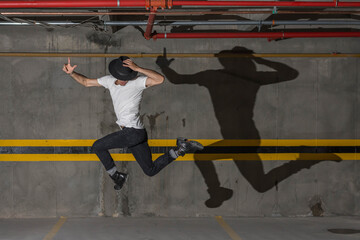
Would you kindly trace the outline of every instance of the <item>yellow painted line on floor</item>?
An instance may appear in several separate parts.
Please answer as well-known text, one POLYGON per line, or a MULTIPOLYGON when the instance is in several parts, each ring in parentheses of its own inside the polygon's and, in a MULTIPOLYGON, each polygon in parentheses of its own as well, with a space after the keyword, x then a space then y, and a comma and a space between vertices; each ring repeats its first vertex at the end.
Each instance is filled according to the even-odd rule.
POLYGON ((59 221, 55 224, 51 230, 43 239, 44 240, 52 240, 56 234, 60 229, 65 222, 66 222, 67 218, 65 217, 60 217, 59 221))
POLYGON ((225 231, 230 237, 233 240, 242 240, 242 238, 229 226, 221 216, 216 216, 215 218, 219 224, 225 231))
MULTIPOLYGON (((352 153, 280 153, 264 153, 258 154, 250 153, 248 154, 187 154, 183 157, 179 157, 176 161, 207 161, 211 160, 220 161, 243 160, 250 161, 274 161, 278 160, 282 161, 299 160, 329 160, 333 161, 348 160, 360 160, 360 154, 352 153)), ((74 162, 79 161, 77 162, 99 161, 98 157, 94 154, 0 154, 0 162, 74 162)), ((111 154, 115 161, 135 161, 134 155, 127 153, 125 154, 111 154)), ((164 154, 160 153, 152 154, 152 159, 154 160, 164 154)))
MULTIPOLYGON (((226 146, 260 146, 258 147, 267 146, 360 146, 360 139, 194 139, 199 142, 205 146, 217 147, 226 146)), ((49 139, 40 140, 42 139, 4 139, 0 141, 0 147, 4 146, 11 147, 47 147, 51 146, 62 147, 70 147, 81 146, 90 147, 97 140, 93 139, 49 139)), ((166 147, 176 146, 176 139, 150 139, 148 142, 150 146, 155 147, 159 146, 166 147)))

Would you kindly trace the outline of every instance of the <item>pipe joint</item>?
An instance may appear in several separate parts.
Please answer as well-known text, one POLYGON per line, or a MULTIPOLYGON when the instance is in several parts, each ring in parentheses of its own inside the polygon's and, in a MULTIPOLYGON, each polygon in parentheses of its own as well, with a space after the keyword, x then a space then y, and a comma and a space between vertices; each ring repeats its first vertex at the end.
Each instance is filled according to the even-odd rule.
POLYGON ((163 11, 166 7, 167 8, 171 9, 173 5, 173 1, 171 0, 146 0, 145 2, 145 6, 147 10, 151 9, 155 9, 161 8, 163 11))

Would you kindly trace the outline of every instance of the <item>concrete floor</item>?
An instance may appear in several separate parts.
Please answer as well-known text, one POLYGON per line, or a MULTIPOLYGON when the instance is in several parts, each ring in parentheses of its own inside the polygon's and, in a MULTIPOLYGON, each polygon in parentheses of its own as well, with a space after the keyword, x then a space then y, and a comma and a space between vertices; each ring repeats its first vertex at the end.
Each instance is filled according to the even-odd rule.
POLYGON ((283 239, 290 240, 294 239, 309 240, 335 240, 360 239, 360 217, 325 217, 315 218, 311 217, 301 218, 229 218, 214 217, 212 218, 81 218, 39 219, 0 219, 0 240, 37 240, 41 239, 46 240, 79 240, 83 239, 110 240, 128 239, 135 240, 160 240, 164 239, 179 240, 187 239, 196 240, 196 239, 217 240, 221 239, 228 240, 259 240, 257 239, 278 240, 283 239))

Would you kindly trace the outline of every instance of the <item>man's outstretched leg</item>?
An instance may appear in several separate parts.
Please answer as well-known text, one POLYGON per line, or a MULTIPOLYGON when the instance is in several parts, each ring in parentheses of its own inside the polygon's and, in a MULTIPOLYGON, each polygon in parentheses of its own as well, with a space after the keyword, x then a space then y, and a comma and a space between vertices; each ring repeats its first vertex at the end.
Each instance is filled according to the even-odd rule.
POLYGON ((175 156, 180 157, 178 156, 183 156, 187 153, 194 153, 194 152, 203 150, 203 145, 196 141, 191 141, 185 138, 180 137, 178 138, 177 139, 177 148, 173 150, 170 150, 170 153, 175 156))
POLYGON ((203 146, 199 143, 195 141, 190 141, 184 138, 177 138, 177 146, 175 149, 171 149, 168 153, 166 153, 158 158, 154 161, 152 161, 151 151, 149 147, 147 142, 144 142, 133 147, 129 148, 133 154, 136 160, 146 175, 150 176, 154 176, 170 163, 180 156, 184 156, 186 153, 190 153, 202 150, 203 146))

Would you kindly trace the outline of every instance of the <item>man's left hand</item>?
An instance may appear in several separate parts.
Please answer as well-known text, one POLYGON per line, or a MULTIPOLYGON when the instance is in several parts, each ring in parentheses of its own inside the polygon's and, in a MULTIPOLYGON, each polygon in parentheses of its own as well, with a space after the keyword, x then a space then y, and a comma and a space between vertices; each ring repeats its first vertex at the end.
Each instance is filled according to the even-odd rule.
POLYGON ((130 59, 127 59, 123 61, 123 66, 128 67, 134 71, 138 71, 139 67, 130 59))

